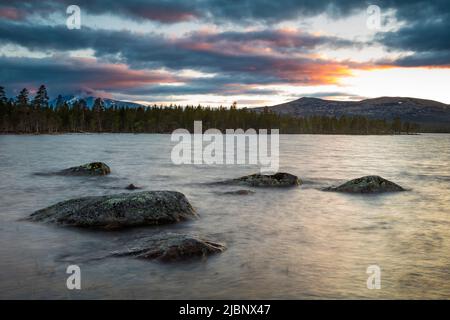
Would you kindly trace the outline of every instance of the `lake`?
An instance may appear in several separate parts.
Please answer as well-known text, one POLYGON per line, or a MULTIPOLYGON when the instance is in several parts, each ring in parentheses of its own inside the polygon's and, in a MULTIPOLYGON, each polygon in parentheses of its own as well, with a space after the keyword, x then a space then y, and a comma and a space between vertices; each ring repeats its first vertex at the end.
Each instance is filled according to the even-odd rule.
POLYGON ((17 299, 216 299, 425 298, 450 298, 450 135, 436 134, 385 136, 280 135, 280 170, 299 176, 304 182, 300 187, 284 189, 252 189, 256 193, 248 195, 226 195, 222 192, 243 188, 208 183, 258 172, 258 167, 247 165, 173 165, 170 159, 172 144, 169 135, 145 134, 69 134, 36 136, 0 135, 0 299, 17 299), (19 221, 36 210, 66 199, 84 196, 131 192, 123 189, 131 182, 148 190, 176 190, 185 194, 199 214, 199 219, 168 226, 137 228, 121 231, 96 231, 62 227, 19 221), (227 251, 204 260, 167 264, 124 257, 104 257, 109 253, 140 237, 167 231, 200 235, 227 245, 227 251), (410 190, 406 192, 377 195, 352 195, 320 191, 325 187, 364 175, 380 175, 410 190), (92 161, 103 161, 111 167, 113 173, 104 177, 70 177, 39 174, 58 170, 92 161), (66 285, 66 268, 73 263, 81 267, 81 290, 67 290, 66 285), (372 264, 381 268, 381 289, 368 290, 366 270, 372 264))

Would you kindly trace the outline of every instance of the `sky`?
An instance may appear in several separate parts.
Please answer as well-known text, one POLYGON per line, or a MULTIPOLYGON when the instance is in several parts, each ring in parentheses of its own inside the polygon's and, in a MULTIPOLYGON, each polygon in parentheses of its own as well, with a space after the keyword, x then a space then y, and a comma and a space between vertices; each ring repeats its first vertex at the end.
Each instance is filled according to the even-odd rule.
POLYGON ((215 0, 148 0, 107 1, 101 0, 48 0, 34 1, 0 0, 0 86, 5 87, 8 96, 13 97, 25 86, 33 93, 41 84, 45 84, 51 97, 74 94, 90 95, 149 104, 161 104, 227 106, 236 101, 239 107, 274 105, 306 96, 337 100, 358 100, 383 96, 408 96, 450 103, 450 0, 381 0, 365 1, 343 0, 338 1, 324 0, 215 0), (67 8, 75 3, 80 9, 80 26, 75 29, 73 11, 67 12, 67 8))

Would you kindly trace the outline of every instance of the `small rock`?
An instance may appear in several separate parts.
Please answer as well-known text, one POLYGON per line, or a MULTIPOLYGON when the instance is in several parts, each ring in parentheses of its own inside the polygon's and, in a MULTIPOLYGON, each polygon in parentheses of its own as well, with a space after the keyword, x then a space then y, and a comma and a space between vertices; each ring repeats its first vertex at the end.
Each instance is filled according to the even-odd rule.
POLYGON ((405 191, 405 189, 398 185, 394 183, 379 176, 366 176, 351 180, 339 186, 335 187, 329 187, 322 190, 326 191, 330 191, 350 193, 375 193, 392 192, 405 191))
POLYGON ((156 236, 139 240, 137 244, 126 250, 112 253, 112 256, 118 257, 131 256, 140 259, 157 260, 163 262, 174 262, 181 261, 193 258, 203 258, 216 253, 222 252, 226 249, 224 245, 200 238, 199 237, 175 234, 167 234, 163 236, 156 236))
POLYGON ((75 167, 68 168, 58 172, 58 174, 65 175, 77 176, 90 175, 105 175, 110 174, 111 171, 109 167, 105 163, 101 162, 92 162, 94 163, 90 163, 75 167))
POLYGON ((302 183, 300 179, 296 176, 288 173, 280 173, 282 172, 271 175, 254 174, 230 180, 224 182, 230 184, 236 184, 245 185, 253 187, 284 187, 297 186, 302 183))
POLYGON ((27 220, 69 226, 98 228, 103 229, 116 229, 130 227, 149 225, 156 225, 173 223, 191 218, 196 217, 195 211, 184 195, 181 193, 173 191, 145 191, 136 193, 125 193, 113 195, 85 197, 61 202, 33 213, 27 220))
POLYGON ((124 189, 131 190, 141 189, 142 188, 134 185, 134 184, 130 184, 124 189))

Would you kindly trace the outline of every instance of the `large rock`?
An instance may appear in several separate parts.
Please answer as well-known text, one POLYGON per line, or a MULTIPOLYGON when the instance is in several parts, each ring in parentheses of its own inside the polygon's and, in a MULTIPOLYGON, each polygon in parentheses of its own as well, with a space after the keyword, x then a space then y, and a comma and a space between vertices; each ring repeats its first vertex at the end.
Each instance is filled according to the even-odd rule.
POLYGON ((224 182, 230 184, 234 184, 245 185, 253 187, 284 187, 297 186, 302 183, 300 179, 296 176, 288 173, 284 173, 280 172, 272 175, 268 175, 256 174, 245 176, 239 178, 226 181, 224 182))
POLYGON ((58 174, 65 175, 81 176, 88 175, 106 175, 110 173, 111 171, 109 167, 105 163, 101 162, 92 162, 94 163, 90 163, 75 167, 73 167, 59 171, 58 174))
POLYGON ((329 187, 324 189, 324 191, 330 191, 352 193, 373 193, 392 192, 405 191, 405 189, 398 185, 394 183, 379 176, 366 176, 351 180, 339 186, 335 187, 329 187))
POLYGON ((32 221, 79 227, 89 227, 107 229, 112 229, 148 225, 156 225, 173 223, 195 217, 195 211, 184 195, 181 193, 173 191, 146 191, 135 193, 126 193, 113 195, 85 197, 61 202, 44 209, 39 210, 33 213, 28 219, 32 221))
POLYGON ((156 236, 139 240, 138 242, 125 250, 112 253, 112 255, 117 257, 130 256, 141 259, 156 260, 163 262, 173 262, 196 258, 204 258, 210 255, 224 251, 226 249, 224 245, 207 240, 194 236, 175 234, 167 234, 163 236, 156 236))

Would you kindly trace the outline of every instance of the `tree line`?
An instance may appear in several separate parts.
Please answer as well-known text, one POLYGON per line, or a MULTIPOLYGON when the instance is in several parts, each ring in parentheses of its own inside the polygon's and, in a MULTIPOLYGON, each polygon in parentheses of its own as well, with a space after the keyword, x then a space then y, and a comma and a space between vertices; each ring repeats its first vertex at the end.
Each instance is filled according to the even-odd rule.
POLYGON ((88 107, 85 100, 81 99, 69 105, 59 94, 54 106, 50 105, 46 87, 41 85, 31 100, 29 90, 23 88, 15 99, 7 99, 4 88, 0 86, 0 133, 50 134, 55 133, 95 132, 114 133, 170 133, 177 128, 185 128, 192 132, 194 121, 202 121, 203 129, 216 128, 223 132, 227 129, 279 129, 280 133, 291 134, 389 134, 412 133, 420 131, 419 125, 407 122, 403 122, 398 118, 392 121, 372 119, 362 116, 354 116, 328 117, 324 116, 296 117, 273 113, 266 107, 261 113, 245 108, 237 108, 236 102, 228 108, 222 107, 215 108, 198 106, 181 106, 175 105, 165 106, 129 107, 113 105, 107 108, 101 98, 96 99, 92 108, 88 107))

